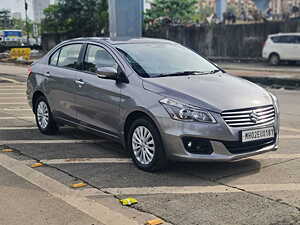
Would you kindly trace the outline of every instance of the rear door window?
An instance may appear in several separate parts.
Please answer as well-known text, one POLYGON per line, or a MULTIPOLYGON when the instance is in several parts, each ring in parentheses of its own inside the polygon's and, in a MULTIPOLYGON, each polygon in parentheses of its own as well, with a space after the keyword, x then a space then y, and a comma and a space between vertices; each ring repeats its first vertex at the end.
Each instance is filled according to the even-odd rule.
POLYGON ((79 57, 82 45, 83 44, 70 44, 72 45, 68 45, 61 48, 57 65, 61 67, 73 68, 74 69, 79 69, 79 65, 80 65, 79 61, 79 57))
POLYGON ((292 44, 296 43, 296 38, 295 36, 287 35, 285 36, 281 36, 279 37, 279 41, 278 41, 279 43, 292 44))

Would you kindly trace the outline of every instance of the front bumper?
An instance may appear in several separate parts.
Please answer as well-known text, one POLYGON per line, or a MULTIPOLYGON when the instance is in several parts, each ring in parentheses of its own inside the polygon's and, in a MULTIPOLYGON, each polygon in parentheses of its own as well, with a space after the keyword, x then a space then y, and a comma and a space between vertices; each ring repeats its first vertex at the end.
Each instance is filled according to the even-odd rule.
POLYGON ((231 161, 240 159, 260 154, 271 151, 274 151, 278 149, 279 125, 279 120, 276 114, 274 123, 265 125, 237 128, 229 127, 222 118, 220 114, 213 113, 214 118, 216 118, 217 122, 216 124, 211 124, 195 122, 183 122, 177 121, 167 118, 161 118, 159 122, 161 126, 162 137, 167 154, 170 159, 176 161, 231 161), (235 147, 240 143, 243 148, 243 144, 241 141, 241 131, 266 127, 270 127, 273 126, 275 131, 275 137, 274 139, 259 145, 253 145, 245 151, 232 151, 232 150, 227 143, 234 143, 235 147), (200 140, 208 140, 212 148, 212 153, 210 154, 192 153, 186 149, 183 139, 185 137, 189 137, 200 140))

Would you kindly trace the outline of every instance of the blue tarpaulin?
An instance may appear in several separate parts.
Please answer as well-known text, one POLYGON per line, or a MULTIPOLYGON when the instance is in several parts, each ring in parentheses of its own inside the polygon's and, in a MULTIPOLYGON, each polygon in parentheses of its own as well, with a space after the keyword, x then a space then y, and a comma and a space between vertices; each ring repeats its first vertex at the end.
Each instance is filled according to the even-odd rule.
POLYGON ((4 31, 3 34, 4 32, 4 37, 13 37, 11 36, 16 37, 22 37, 22 32, 20 31, 4 31))

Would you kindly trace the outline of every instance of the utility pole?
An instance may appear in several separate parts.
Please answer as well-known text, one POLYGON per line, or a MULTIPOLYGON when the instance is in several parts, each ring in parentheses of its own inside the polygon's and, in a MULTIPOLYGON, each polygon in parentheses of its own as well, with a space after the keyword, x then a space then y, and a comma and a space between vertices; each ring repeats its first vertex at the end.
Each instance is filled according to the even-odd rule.
POLYGON ((27 12, 28 10, 28 4, 26 0, 24 0, 25 2, 25 22, 27 37, 27 44, 29 44, 29 33, 28 18, 27 12))
POLYGON ((131 0, 127 1, 121 0, 109 0, 109 17, 110 37, 113 39, 139 38, 142 36, 143 13, 144 7, 144 0, 131 0))

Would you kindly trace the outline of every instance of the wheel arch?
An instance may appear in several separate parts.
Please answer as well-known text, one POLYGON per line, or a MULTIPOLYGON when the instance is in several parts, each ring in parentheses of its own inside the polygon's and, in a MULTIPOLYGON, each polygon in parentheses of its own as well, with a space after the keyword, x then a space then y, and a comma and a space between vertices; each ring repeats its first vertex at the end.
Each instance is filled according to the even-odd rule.
POLYGON ((271 52, 268 57, 268 59, 269 61, 272 55, 277 55, 279 58, 280 60, 280 56, 278 52, 271 52))
POLYGON ((32 99, 32 108, 34 113, 36 113, 35 110, 36 110, 35 107, 37 99, 41 96, 45 97, 46 98, 43 92, 39 90, 38 90, 34 92, 32 99))
POLYGON ((130 126, 134 120, 144 117, 151 121, 155 127, 156 127, 160 134, 160 126, 153 115, 145 110, 141 109, 137 109, 135 110, 130 112, 126 117, 125 121, 123 125, 123 131, 122 129, 123 135, 122 134, 123 138, 122 142, 126 147, 127 140, 127 136, 130 126))

